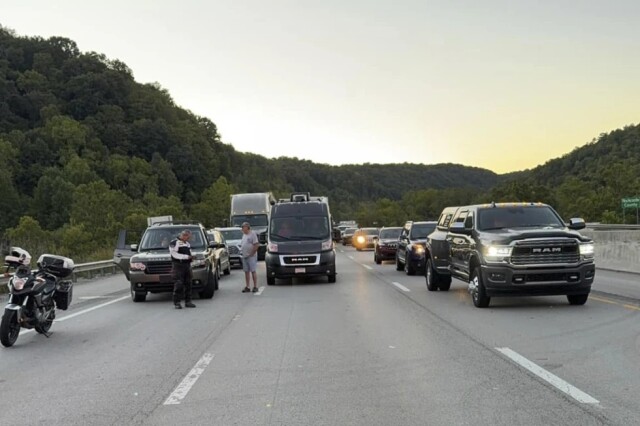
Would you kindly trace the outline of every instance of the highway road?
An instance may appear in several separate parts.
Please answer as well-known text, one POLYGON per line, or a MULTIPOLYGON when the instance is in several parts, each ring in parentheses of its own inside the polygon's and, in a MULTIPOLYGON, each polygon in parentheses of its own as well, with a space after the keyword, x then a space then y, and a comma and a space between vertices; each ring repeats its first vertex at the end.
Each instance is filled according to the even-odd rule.
POLYGON ((243 274, 237 270, 220 281, 220 289, 212 300, 195 300, 197 309, 173 310, 170 295, 150 295, 145 303, 133 303, 128 296, 128 284, 122 274, 75 285, 73 307, 59 315, 50 338, 24 331, 13 348, 0 348, 0 424, 95 425, 147 424, 152 425, 537 425, 627 425, 640 423, 640 283, 637 276, 598 270, 593 294, 585 306, 570 306, 564 297, 513 298, 493 299, 489 309, 474 309, 464 283, 454 280, 451 291, 428 293, 423 277, 397 272, 391 262, 375 266, 372 252, 338 246, 338 280, 334 285, 322 280, 264 285, 258 294, 242 294, 243 274))

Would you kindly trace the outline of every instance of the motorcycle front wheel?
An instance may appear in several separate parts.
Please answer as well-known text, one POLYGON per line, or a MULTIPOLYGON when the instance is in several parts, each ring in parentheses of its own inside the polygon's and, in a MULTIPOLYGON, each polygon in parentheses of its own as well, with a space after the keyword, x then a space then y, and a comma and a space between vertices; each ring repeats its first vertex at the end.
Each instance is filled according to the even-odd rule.
POLYGON ((17 312, 12 310, 5 310, 5 311, 0 324, 0 342, 3 346, 7 347, 11 347, 16 341, 19 335, 20 330, 20 326, 18 322, 17 312))

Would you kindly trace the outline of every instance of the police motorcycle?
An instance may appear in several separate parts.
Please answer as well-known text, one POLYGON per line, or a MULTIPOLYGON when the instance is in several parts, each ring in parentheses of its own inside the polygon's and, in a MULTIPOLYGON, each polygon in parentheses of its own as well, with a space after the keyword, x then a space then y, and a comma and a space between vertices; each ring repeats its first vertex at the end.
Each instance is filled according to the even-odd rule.
POLYGON ((30 270, 31 255, 25 250, 18 247, 12 247, 9 255, 5 256, 6 274, 12 267, 15 271, 8 283, 10 297, 0 323, 0 343, 6 347, 10 347, 16 342, 21 328, 32 329, 49 338, 49 331, 54 321, 56 308, 65 310, 69 307, 72 297, 72 282, 64 279, 70 276, 74 268, 73 260, 65 257, 47 254, 40 256, 37 263, 38 269, 34 271, 30 270))

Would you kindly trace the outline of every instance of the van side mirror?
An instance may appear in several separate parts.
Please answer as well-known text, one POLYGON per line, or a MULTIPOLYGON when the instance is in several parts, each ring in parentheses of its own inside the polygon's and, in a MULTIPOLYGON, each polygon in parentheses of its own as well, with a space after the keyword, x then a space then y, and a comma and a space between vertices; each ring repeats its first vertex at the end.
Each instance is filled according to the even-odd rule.
POLYGON ((576 230, 584 229, 586 226, 584 219, 580 218, 571 218, 568 225, 569 229, 576 230))

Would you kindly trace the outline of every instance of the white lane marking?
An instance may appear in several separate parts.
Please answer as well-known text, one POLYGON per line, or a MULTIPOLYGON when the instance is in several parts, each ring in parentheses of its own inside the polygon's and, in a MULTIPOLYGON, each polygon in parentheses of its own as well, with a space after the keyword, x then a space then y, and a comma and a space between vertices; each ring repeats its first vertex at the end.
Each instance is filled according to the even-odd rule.
POLYGON ((174 390, 165 401, 163 405, 176 405, 181 403, 181 402, 187 395, 190 390, 205 370, 213 358, 215 354, 205 353, 174 390))
POLYGON ((349 255, 348 257, 353 260, 355 258, 353 256, 349 255))
POLYGON ((240 315, 236 315, 232 320, 232 321, 236 321, 241 317, 240 315))
POLYGON ((367 269, 372 270, 373 268, 371 266, 367 265, 361 265, 367 269))
POLYGON ((340 253, 344 253, 344 250, 340 249, 340 253))
POLYGON ((393 285, 401 290, 406 292, 410 292, 410 289, 397 282, 392 282, 393 285))
POLYGON ((394 349, 397 347, 393 346, 389 346, 389 349, 394 349))
POLYGON ((257 292, 255 294, 254 292, 254 296, 260 296, 263 292, 265 288, 266 287, 263 286, 259 287, 257 292))
MULTIPOLYGON (((93 307, 82 310, 64 317, 54 320, 54 322, 61 322, 74 317, 81 315, 100 308, 104 307, 117 302, 130 298, 130 296, 123 296, 123 297, 109 301, 93 307)), ((21 335, 36 331, 33 329, 26 329, 28 330, 23 330, 18 334, 21 335)))
POLYGON ((84 300, 104 299, 109 299, 113 297, 111 296, 87 296, 83 297, 79 297, 79 299, 84 300))
POLYGON ((55 320, 55 322, 61 322, 75 317, 101 308, 126 299, 131 297, 128 295, 94 306, 77 312, 55 320))
POLYGON ((598 404, 599 401, 555 375, 546 370, 509 348, 505 347, 506 348, 494 348, 516 363, 547 382, 576 400, 581 403, 590 404, 598 404))

